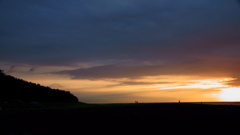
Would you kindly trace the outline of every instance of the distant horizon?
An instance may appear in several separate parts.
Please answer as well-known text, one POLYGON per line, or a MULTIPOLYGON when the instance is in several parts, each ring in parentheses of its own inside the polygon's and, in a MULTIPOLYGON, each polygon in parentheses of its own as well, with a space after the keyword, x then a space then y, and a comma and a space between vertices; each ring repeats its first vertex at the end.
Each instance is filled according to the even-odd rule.
POLYGON ((205 104, 207 104, 212 105, 210 104, 215 105, 240 105, 240 101, 218 101, 220 102, 216 101, 212 101, 200 102, 181 102, 179 103, 178 101, 176 102, 141 102, 137 103, 133 102, 119 103, 110 103, 112 102, 106 103, 85 103, 88 104, 151 104, 166 103, 171 103, 169 104, 173 103, 176 104, 174 103, 178 104, 185 103, 202 104, 200 103, 205 104))

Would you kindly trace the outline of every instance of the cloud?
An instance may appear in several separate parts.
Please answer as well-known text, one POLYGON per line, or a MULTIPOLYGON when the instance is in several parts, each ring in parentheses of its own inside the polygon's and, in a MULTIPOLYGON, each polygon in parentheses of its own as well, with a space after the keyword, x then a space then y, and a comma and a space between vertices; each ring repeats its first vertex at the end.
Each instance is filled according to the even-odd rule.
POLYGON ((233 77, 234 79, 227 82, 228 85, 233 86, 240 86, 240 74, 234 74, 233 77))
POLYGON ((238 72, 239 64, 235 63, 237 61, 231 61, 220 59, 212 61, 211 59, 201 59, 203 60, 197 59, 199 60, 188 61, 166 62, 165 62, 161 64, 143 65, 145 64, 139 65, 116 64, 110 65, 96 66, 88 68, 82 68, 74 70, 66 70, 58 72, 56 73, 59 74, 67 74, 71 76, 75 79, 95 79, 118 78, 138 78, 147 76, 170 75, 185 75, 208 76, 231 76, 238 72))
POLYGON ((56 83, 54 83, 49 86, 50 87, 56 89, 60 89, 64 88, 64 86, 60 84, 56 83))
POLYGON ((168 84, 172 82, 143 82, 129 81, 122 81, 122 83, 121 81, 119 85, 146 85, 159 84, 168 84))
POLYGON ((35 67, 33 67, 29 69, 29 72, 34 72, 35 71, 35 67))
MULTIPOLYGON (((114 80, 116 81, 112 81, 118 83, 118 84, 109 85, 106 87, 110 88, 108 87, 114 87, 112 88, 119 86, 131 86, 129 87, 134 86, 150 86, 154 85, 167 84, 172 84, 176 82, 159 82, 145 81, 135 81, 131 80, 125 81, 118 81, 114 80)), ((138 77, 137 79, 139 79, 138 77)))
POLYGON ((240 3, 240 0, 236 0, 236 1, 240 3))
MULTIPOLYGON (((212 44, 216 45, 220 43, 222 46, 232 44, 239 43, 239 8, 234 7, 235 1, 227 1, 223 0, 213 1, 205 0, 192 2, 188 0, 171 1, 165 0, 160 1, 156 0, 149 1, 141 0, 133 0, 129 1, 125 0, 102 0, 100 3, 98 0, 84 1, 72 0, 66 1, 60 0, 46 1, 48 0, 36 1, 28 1, 22 2, 15 0, 11 1, 3 0, 1 5, 0 19, 1 17, 0 34, 0 52, 1 62, 23 63, 34 65, 72 65, 78 63, 89 61, 107 60, 149 60, 166 59, 170 56, 176 56, 191 52, 203 53, 195 50, 206 51, 206 48, 202 48, 203 44, 212 44), (180 49, 180 52, 174 49, 180 49)), ((211 46, 207 51, 214 49, 211 46)))
POLYGON ((9 73, 14 72, 14 69, 17 67, 13 65, 11 66, 10 66, 9 70, 6 72, 9 73))
MULTIPOLYGON (((73 67, 77 70, 64 70, 56 73, 70 75, 76 79, 94 79, 117 78, 137 78, 146 76, 167 75, 182 75, 231 76, 236 78, 240 78, 238 74, 240 55, 238 51, 240 48, 240 20, 239 13, 240 9, 236 0, 227 1, 225 0, 212 1, 206 0, 197 1, 185 0, 175 0, 171 1, 167 0, 151 0, 151 2, 144 0, 95 0, 87 1, 71 0, 67 1, 61 0, 22 1, 14 0, 10 1, 6 0, 2 0, 0 6, 0 51, 1 63, 8 63, 16 66, 25 64, 34 67, 54 65, 56 66, 73 67), (77 65, 87 62, 93 63, 103 61, 100 65, 83 68, 77 65), (110 64, 105 61, 112 61, 110 64)), ((137 82, 127 82, 131 85, 137 82)))

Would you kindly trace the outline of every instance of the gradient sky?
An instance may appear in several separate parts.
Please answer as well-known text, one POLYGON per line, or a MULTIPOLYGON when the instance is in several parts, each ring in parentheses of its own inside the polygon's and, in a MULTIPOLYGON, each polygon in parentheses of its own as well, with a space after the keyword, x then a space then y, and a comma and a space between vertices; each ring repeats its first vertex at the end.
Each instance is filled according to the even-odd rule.
POLYGON ((59 89, 68 90, 78 97, 80 101, 91 103, 118 103, 139 101, 140 102, 178 102, 178 100, 189 102, 212 101, 240 101, 240 0, 234 0, 66 0, 0 0, 0 67, 6 73, 33 82, 59 89))

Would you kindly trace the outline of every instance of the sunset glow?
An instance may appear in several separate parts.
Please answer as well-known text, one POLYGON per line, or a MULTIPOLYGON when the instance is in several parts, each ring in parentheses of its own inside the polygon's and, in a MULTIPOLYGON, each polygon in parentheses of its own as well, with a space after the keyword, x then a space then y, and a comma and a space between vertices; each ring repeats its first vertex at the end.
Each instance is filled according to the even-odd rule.
POLYGON ((240 87, 229 87, 228 88, 224 88, 220 89, 222 90, 219 96, 220 99, 224 101, 240 101, 240 87))
POLYGON ((32 82, 58 89, 69 91, 78 97, 80 101, 88 103, 122 103, 127 102, 131 103, 137 100, 141 102, 176 102, 180 100, 184 102, 217 101, 240 101, 240 75, 239 71, 240 67, 240 0, 200 0, 196 1, 186 0, 178 0, 174 1, 164 0, 72 0, 66 1, 62 0, 38 1, 0 0, 0 7, 0 40, 0 70, 4 70, 4 73, 32 82))
MULTIPOLYGON (((167 75, 159 76, 149 76, 141 78, 135 79, 122 78, 118 79, 89 80, 84 80, 78 79, 74 80, 67 76, 51 75, 52 74, 46 75, 37 74, 34 76, 26 76, 22 78, 29 80, 33 80, 38 83, 55 88, 69 90, 80 98, 90 103, 106 103, 110 101, 118 103, 119 102, 125 102, 130 103, 136 100, 143 102, 176 102, 179 100, 187 102, 210 101, 229 101, 240 100, 239 96, 240 88, 228 85, 228 82, 234 81, 234 78, 217 78, 213 79, 194 76, 172 76, 167 75), (94 96, 97 98, 93 100, 94 96)), ((19 74, 14 75, 18 76, 19 74)))
POLYGON ((180 86, 167 88, 165 89, 170 89, 185 88, 197 88, 204 89, 219 88, 228 87, 227 85, 223 84, 221 80, 220 81, 214 80, 204 80, 202 81, 198 82, 200 83, 195 83, 185 86, 180 86))

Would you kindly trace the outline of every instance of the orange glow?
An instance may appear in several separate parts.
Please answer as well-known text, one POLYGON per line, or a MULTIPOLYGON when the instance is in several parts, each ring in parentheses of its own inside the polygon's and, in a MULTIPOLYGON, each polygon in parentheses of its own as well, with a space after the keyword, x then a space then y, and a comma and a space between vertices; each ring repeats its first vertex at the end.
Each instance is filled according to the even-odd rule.
POLYGON ((63 75, 49 74, 41 74, 40 71, 33 75, 26 72, 22 72, 25 74, 15 74, 15 76, 23 79, 29 81, 41 84, 47 86, 55 86, 55 88, 66 90, 71 92, 78 97, 80 101, 88 103, 125 103, 129 102, 131 103, 136 100, 140 102, 178 102, 179 99, 183 102, 225 101, 240 101, 240 88, 230 86, 226 83, 235 79, 231 78, 221 78, 179 75, 178 76, 170 75, 153 76, 149 76, 138 78, 130 79, 132 78, 115 78, 111 79, 91 80, 72 79, 70 76, 63 75))
MULTIPOLYGON (((222 80, 218 81, 220 80, 204 80, 202 81, 201 81, 197 83, 192 84, 184 86, 180 86, 167 88, 165 89, 170 89, 185 88, 197 88, 204 89, 217 88, 228 87, 228 86, 222 83, 222 80)), ((228 79, 223 79, 226 80, 230 80, 228 79)))

